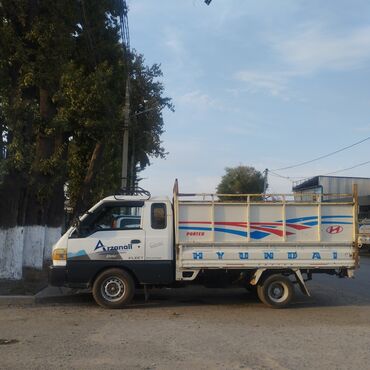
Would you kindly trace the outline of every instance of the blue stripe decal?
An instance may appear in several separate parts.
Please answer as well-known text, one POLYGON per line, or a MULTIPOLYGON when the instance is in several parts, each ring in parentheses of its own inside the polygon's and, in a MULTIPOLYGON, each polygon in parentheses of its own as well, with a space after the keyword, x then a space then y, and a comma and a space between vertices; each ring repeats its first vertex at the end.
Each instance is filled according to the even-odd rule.
POLYGON ((198 230, 205 231, 209 231, 213 230, 211 228, 201 227, 192 227, 184 226, 180 226, 179 229, 184 230, 198 230))
MULTIPOLYGON (((309 216, 305 217, 287 219, 285 223, 290 223, 292 224, 299 223, 306 226, 318 226, 318 216, 309 216)), ((340 215, 334 216, 322 216, 321 224, 327 224, 334 225, 332 224, 344 225, 352 225, 352 222, 340 221, 336 221, 336 219, 352 219, 352 216, 340 215)), ((236 235, 243 237, 247 237, 247 232, 243 230, 237 230, 228 228, 216 227, 214 229, 215 232, 221 232, 236 235)), ((261 239, 271 235, 268 231, 254 230, 250 232, 250 237, 253 239, 261 239)), ((179 226, 179 230, 205 231, 212 231, 212 227, 184 226, 179 226)), ((264 225, 262 224, 255 227, 262 227, 268 229, 278 229, 277 225, 264 225)), ((274 222, 282 222, 281 220, 274 222)), ((289 227, 289 225, 286 226, 289 227)), ((253 228, 253 226, 250 227, 253 228)))
POLYGON ((250 234, 251 238, 254 239, 261 239, 265 237, 270 235, 271 234, 261 231, 252 231, 250 234))
POLYGON ((321 224, 352 224, 352 222, 345 222, 329 221, 322 221, 321 224))
POLYGON ((234 230, 230 229, 219 228, 215 228, 215 231, 228 233, 231 234, 237 235, 245 237, 247 236, 247 233, 243 231, 234 230))
MULTIPOLYGON (((322 221, 321 224, 353 224, 350 222, 345 222, 329 221, 322 221)), ((319 223, 316 221, 310 221, 312 222, 308 222, 302 223, 302 225, 311 226, 315 226, 319 223)))
MULTIPOLYGON (((309 217, 304 217, 287 219, 286 222, 289 223, 295 223, 305 221, 313 220, 317 220, 317 216, 307 216, 309 217)), ((352 218, 352 216, 340 215, 336 215, 331 216, 324 216, 320 217, 323 219, 334 218, 352 218)), ((281 220, 277 221, 280 222, 284 222, 281 220)))
POLYGON ((352 218, 352 216, 342 215, 338 215, 334 216, 323 216, 320 218, 352 218))
POLYGON ((72 252, 67 253, 67 258, 70 258, 83 256, 87 255, 86 251, 84 250, 79 250, 79 251, 74 253, 72 252))

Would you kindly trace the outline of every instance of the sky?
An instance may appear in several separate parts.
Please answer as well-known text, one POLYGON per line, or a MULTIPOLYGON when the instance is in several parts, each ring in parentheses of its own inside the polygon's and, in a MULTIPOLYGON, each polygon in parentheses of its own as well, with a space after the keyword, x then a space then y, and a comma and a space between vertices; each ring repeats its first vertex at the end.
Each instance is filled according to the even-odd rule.
MULTIPOLYGON (((327 158, 302 166, 285 170, 277 170, 333 152, 370 136, 370 2, 366 0, 215 0, 208 6, 201 0, 128 0, 131 47, 144 54, 147 64, 160 63, 163 74, 162 81, 165 87, 165 95, 172 97, 176 112, 164 111, 165 132, 162 138, 164 147, 169 153, 166 159, 151 159, 152 165, 143 172, 141 186, 158 195, 170 195, 175 177, 179 179, 180 190, 184 192, 214 192, 226 168, 241 165, 252 166, 261 171, 267 168, 274 171, 269 176, 269 193, 289 193, 292 189, 292 180, 326 174, 362 163, 369 160, 370 140, 327 158)), ((337 173, 338 176, 353 176, 370 177, 370 163, 351 170, 337 173)))

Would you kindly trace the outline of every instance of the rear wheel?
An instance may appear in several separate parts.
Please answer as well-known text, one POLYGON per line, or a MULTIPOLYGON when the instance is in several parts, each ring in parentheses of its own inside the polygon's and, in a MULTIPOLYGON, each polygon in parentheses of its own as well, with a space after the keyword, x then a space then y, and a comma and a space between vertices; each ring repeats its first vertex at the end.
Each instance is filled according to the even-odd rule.
POLYGON ((260 300, 267 305, 274 308, 282 308, 287 306, 291 301, 293 297, 294 292, 294 288, 292 283, 289 278, 279 274, 275 274, 268 277, 260 284, 258 284, 257 289, 257 293, 260 300))
POLYGON ((92 291, 95 301, 101 306, 107 308, 121 308, 130 303, 133 297, 135 289, 135 284, 130 274, 123 270, 117 268, 113 268, 104 271, 99 275, 94 282, 92 291))

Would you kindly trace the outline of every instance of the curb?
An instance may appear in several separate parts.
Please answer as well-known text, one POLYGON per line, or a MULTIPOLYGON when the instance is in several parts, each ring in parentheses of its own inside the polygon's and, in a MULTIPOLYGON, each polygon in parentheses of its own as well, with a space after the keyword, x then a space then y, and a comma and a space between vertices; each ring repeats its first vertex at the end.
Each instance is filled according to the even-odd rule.
POLYGON ((43 303, 62 302, 67 299, 77 296, 76 295, 80 292, 73 289, 62 287, 54 287, 48 286, 34 295, 0 295, 0 306, 17 305, 31 305, 37 303, 43 303))
POLYGON ((74 297, 80 292, 74 289, 63 287, 55 287, 49 286, 39 292, 35 295, 35 303, 51 303, 56 302, 54 303, 62 302, 69 299, 69 298, 74 297))
POLYGON ((16 305, 20 304, 25 305, 23 304, 28 304, 30 305, 35 303, 35 296, 33 295, 28 295, 30 296, 24 295, 4 295, 0 296, 0 306, 12 305, 16 305))

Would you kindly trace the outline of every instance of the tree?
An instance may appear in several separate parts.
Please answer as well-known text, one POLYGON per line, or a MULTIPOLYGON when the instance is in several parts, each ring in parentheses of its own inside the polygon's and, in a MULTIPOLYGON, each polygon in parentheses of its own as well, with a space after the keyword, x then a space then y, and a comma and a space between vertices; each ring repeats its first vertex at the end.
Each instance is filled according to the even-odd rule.
POLYGON ((43 260, 43 254, 50 254, 50 249, 44 250, 45 241, 49 246, 57 234, 63 221, 64 194, 63 187, 65 176, 67 147, 66 126, 58 120, 54 97, 59 88, 60 77, 66 64, 72 56, 75 41, 73 37, 76 27, 75 13, 78 8, 75 1, 70 0, 63 2, 27 0, 14 1, 2 0, 0 6, 0 105, 2 124, 2 146, 0 190, 0 276, 18 278, 22 273, 22 264, 39 268, 43 260))
POLYGON ((132 89, 131 96, 132 120, 130 136, 130 160, 131 168, 129 182, 133 186, 137 181, 137 173, 143 170, 146 166, 150 165, 150 157, 165 158, 166 153, 161 140, 161 136, 164 132, 164 125, 162 113, 163 109, 175 110, 170 98, 163 96, 164 90, 163 84, 157 79, 163 76, 160 65, 156 64, 150 66, 146 66, 144 56, 135 52, 132 53, 131 68, 131 85, 132 89))
MULTIPOLYGON (((123 108, 125 100, 125 85, 128 67, 120 40, 119 16, 122 11, 122 0, 67 0, 63 1, 45 0, 0 0, 0 241, 0 277, 20 277, 22 272, 22 262, 33 267, 40 267, 40 262, 34 263, 34 254, 39 253, 47 255, 53 242, 59 235, 64 220, 65 190, 76 213, 90 206, 96 199, 108 194, 119 187, 122 144, 123 108)), ((165 107, 172 108, 169 98, 163 97, 163 87, 156 79, 162 75, 158 65, 146 67, 142 55, 132 54, 132 77, 133 109, 140 110, 144 101, 155 102, 157 109, 137 117, 134 139, 130 144, 133 169, 140 169, 148 165, 150 156, 164 156, 165 152, 160 140, 163 129, 162 111, 165 107)))
MULTIPOLYGON (((252 167, 248 166, 237 166, 239 167, 232 168, 228 167, 225 169, 226 173, 222 178, 221 181, 217 187, 217 193, 222 194, 261 194, 264 190, 264 178, 261 172, 252 167)), ((232 199, 236 200, 237 199, 241 199, 233 197, 232 199)), ((227 199, 230 200, 231 197, 227 199)))
MULTIPOLYGON (((115 192, 120 188, 121 178, 122 143, 122 128, 123 122, 122 111, 124 86, 125 82, 122 68, 123 64, 118 63, 115 68, 108 70, 104 69, 98 74, 86 74, 77 69, 63 82, 63 89, 62 98, 65 102, 65 113, 70 121, 74 121, 76 125, 75 135, 71 141, 68 163, 69 172, 67 193, 70 206, 75 217, 101 198, 115 192)), ((163 96, 164 87, 157 79, 163 75, 158 64, 149 67, 145 65, 144 57, 134 51, 131 55, 130 72, 131 84, 131 119, 129 149, 129 156, 130 172, 129 183, 135 184, 137 177, 137 173, 150 164, 149 157, 165 157, 166 153, 160 138, 163 132, 163 124, 162 110, 166 108, 173 109, 170 98, 163 96)))

